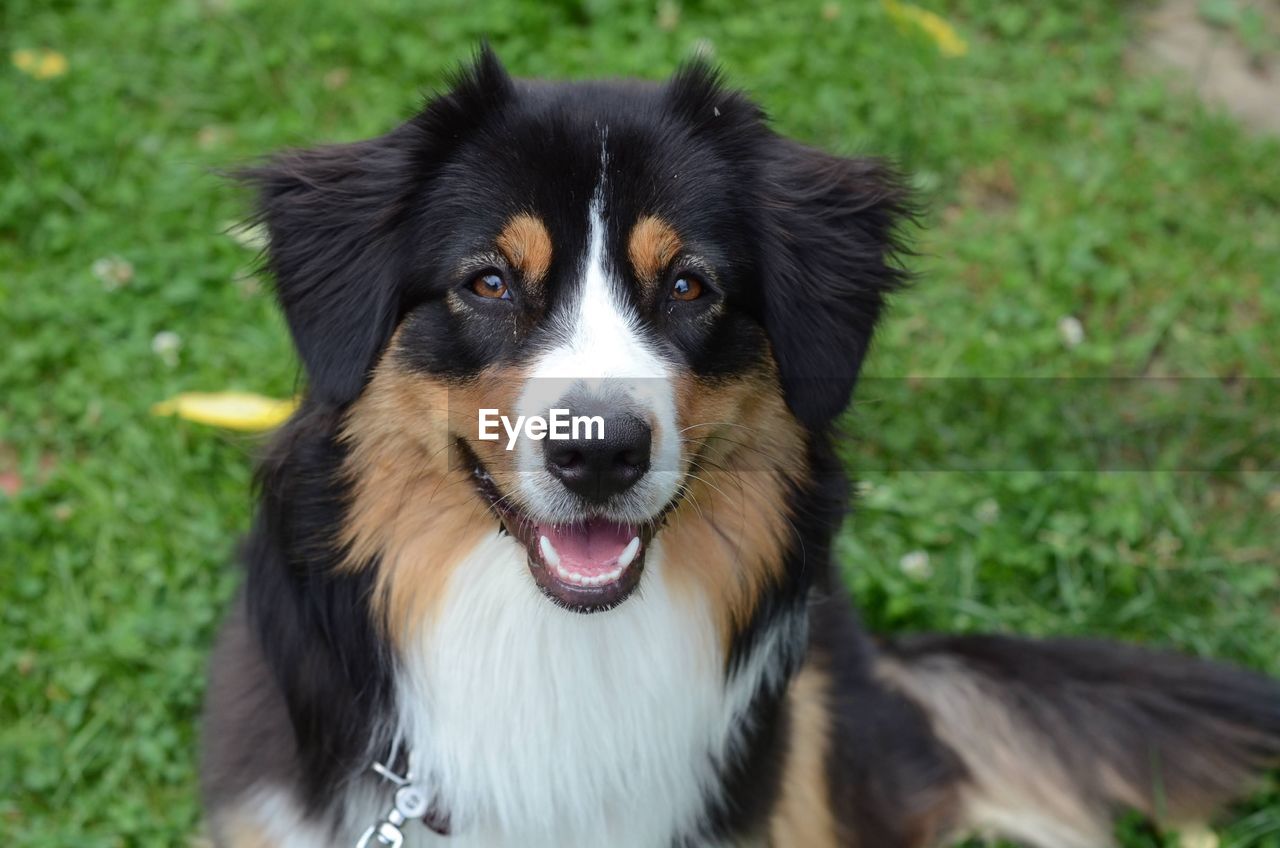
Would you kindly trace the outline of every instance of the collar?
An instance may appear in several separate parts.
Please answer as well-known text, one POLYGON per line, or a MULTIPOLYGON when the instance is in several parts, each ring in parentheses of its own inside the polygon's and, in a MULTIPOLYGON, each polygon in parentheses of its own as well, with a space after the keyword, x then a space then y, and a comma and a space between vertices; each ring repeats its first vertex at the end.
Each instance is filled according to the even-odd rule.
MULTIPOLYGON (((431 802, 425 789, 409 769, 401 776, 385 763, 374 762, 370 768, 380 776, 396 786, 390 810, 364 832, 357 843, 357 848, 373 848, 378 845, 387 848, 402 848, 405 838, 402 828, 409 820, 420 819, 426 827, 440 835, 448 835, 450 831, 449 816, 431 802)), ((395 762, 394 754, 388 761, 395 762)))

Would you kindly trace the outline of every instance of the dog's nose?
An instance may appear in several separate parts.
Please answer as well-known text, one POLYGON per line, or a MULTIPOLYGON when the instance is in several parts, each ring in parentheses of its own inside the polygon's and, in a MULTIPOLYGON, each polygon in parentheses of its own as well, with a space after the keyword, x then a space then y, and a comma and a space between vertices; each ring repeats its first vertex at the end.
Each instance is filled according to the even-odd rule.
POLYGON ((651 429, 645 421, 628 413, 603 414, 603 436, 599 438, 582 438, 566 440, 545 440, 544 447, 547 470, 571 491, 589 501, 599 503, 625 491, 642 478, 649 468, 651 447, 651 429))

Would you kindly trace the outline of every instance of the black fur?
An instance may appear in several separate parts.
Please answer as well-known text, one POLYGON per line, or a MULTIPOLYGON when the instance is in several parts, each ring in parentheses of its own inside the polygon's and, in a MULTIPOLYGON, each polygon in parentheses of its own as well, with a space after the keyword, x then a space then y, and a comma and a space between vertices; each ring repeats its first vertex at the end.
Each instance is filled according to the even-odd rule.
POLYGON ((383 740, 371 733, 370 716, 391 716, 392 657, 367 608, 376 569, 370 567, 354 573, 338 568, 341 550, 333 536, 343 519, 348 489, 336 472, 346 454, 334 436, 334 417, 323 408, 304 409, 277 441, 273 455, 263 463, 259 476, 262 499, 258 518, 244 555, 252 565, 245 589, 249 621, 282 692, 296 741, 305 802, 314 810, 323 810, 343 780, 366 769, 369 758, 383 740))
POLYGON ((764 263, 765 320, 791 408, 803 423, 818 431, 845 409, 888 293, 899 287, 907 277, 893 259, 902 250, 898 237, 903 218, 911 213, 911 201, 897 176, 881 161, 838 158, 786 140, 772 144, 766 172, 774 202, 766 206, 764 263))
POLYGON ((856 845, 912 846, 927 844, 926 837, 940 835, 929 828, 946 826, 954 815, 952 795, 969 775, 961 759, 932 734, 926 712, 912 700, 882 685, 873 669, 879 653, 851 612, 847 593, 835 587, 812 607, 813 650, 832 669, 833 709, 832 747, 826 758, 834 808, 840 810, 845 839, 856 845))

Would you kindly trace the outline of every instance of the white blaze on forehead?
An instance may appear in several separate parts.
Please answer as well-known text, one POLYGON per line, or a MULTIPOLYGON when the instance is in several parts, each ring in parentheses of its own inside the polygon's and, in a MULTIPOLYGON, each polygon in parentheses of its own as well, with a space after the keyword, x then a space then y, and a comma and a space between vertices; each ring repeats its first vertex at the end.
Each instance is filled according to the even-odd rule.
POLYGON ((589 210, 589 245, 581 273, 582 281, 575 312, 568 323, 566 340, 542 358, 537 369, 537 376, 554 379, 591 380, 615 379, 631 381, 628 385, 649 379, 661 380, 668 377, 668 368, 638 332, 639 320, 632 309, 620 301, 619 293, 606 269, 605 228, 599 197, 591 202, 589 210))
MULTIPOLYGON (((588 208, 589 242, 580 273, 579 293, 568 314, 560 316, 562 340, 536 360, 520 398, 520 415, 545 414, 572 388, 578 387, 581 395, 617 399, 626 397, 629 407, 646 418, 653 432, 649 473, 624 495, 631 519, 641 521, 654 517, 676 494, 680 452, 672 369, 641 334, 639 315, 623 301, 622 286, 609 276, 602 190, 598 189, 588 208)), ((528 508, 543 519, 568 520, 571 500, 561 484, 545 471, 541 445, 526 439, 517 448, 516 463, 528 508)))

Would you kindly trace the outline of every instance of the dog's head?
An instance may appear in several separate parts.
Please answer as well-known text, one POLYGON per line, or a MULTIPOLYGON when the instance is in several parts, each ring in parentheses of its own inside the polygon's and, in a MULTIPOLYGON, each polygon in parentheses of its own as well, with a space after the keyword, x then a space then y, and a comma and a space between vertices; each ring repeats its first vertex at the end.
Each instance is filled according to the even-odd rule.
POLYGON ((785 514, 786 488, 802 477, 806 439, 825 431, 847 404, 886 293, 902 279, 891 254, 905 198, 889 170, 873 160, 837 158, 786 140, 769 129, 759 109, 701 64, 689 65, 663 86, 631 82, 570 84, 516 81, 488 50, 411 121, 379 139, 285 155, 248 174, 260 193, 278 295, 308 375, 312 401, 344 410, 355 501, 345 540, 357 561, 402 546, 435 515, 435 558, 476 527, 500 523, 527 548, 532 577, 549 597, 578 611, 608 608, 627 597, 640 579, 646 552, 672 513, 724 494, 725 475, 761 472, 776 492, 758 505, 758 521, 749 506, 721 504, 753 524, 735 535, 776 535, 770 513, 785 514), (513 441, 501 418, 525 424, 513 441))

